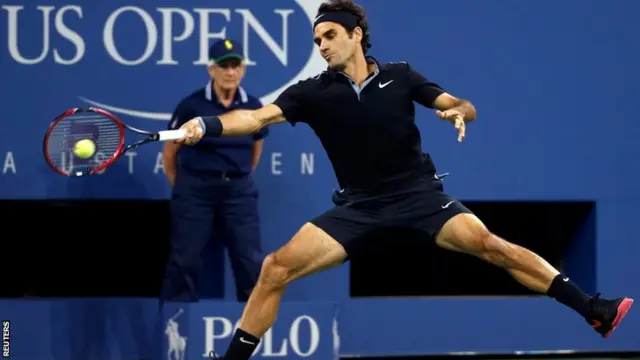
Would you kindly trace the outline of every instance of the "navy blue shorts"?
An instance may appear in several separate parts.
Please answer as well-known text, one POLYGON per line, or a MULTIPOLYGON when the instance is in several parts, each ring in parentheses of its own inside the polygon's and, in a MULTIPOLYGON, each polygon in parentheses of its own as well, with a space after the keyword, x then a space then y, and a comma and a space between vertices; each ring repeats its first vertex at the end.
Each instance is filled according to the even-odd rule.
POLYGON ((425 238, 434 240, 440 230, 447 221, 456 215, 472 212, 454 198, 444 193, 442 180, 434 175, 423 175, 409 181, 402 188, 374 195, 351 193, 347 190, 334 193, 333 201, 337 206, 310 221, 339 242, 346 250, 349 258, 355 258, 363 247, 367 246, 366 238, 380 230, 394 228, 405 228, 424 233, 425 238))

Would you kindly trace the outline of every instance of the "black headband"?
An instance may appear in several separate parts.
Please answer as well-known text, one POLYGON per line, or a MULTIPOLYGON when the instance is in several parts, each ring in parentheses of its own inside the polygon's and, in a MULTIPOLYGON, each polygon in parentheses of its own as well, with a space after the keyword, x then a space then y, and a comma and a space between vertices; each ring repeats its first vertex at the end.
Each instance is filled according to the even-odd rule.
POLYGON ((358 21, 358 17, 348 12, 343 12, 331 11, 327 12, 319 13, 315 19, 313 26, 313 30, 319 23, 326 22, 334 22, 340 24, 346 28, 347 30, 352 31, 357 25, 358 21))

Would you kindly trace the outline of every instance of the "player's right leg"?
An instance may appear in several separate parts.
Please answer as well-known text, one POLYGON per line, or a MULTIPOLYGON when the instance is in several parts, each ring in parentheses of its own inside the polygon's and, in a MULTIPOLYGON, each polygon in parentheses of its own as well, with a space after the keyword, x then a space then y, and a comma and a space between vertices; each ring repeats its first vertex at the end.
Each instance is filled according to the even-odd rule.
POLYGON ((275 322, 281 299, 286 287, 290 282, 315 272, 327 269, 342 264, 347 257, 346 249, 336 240, 319 227, 307 222, 287 244, 275 252, 268 255, 264 260, 258 282, 251 295, 246 305, 238 328, 224 357, 225 360, 248 360, 263 335, 275 322))
POLYGON ((624 317, 633 303, 633 299, 625 297, 610 300, 600 298, 599 294, 594 297, 589 297, 575 284, 539 256, 529 250, 507 241, 490 232, 484 224, 474 215, 470 213, 450 213, 451 217, 443 225, 436 238, 436 243, 443 248, 472 255, 506 270, 518 281, 532 290, 544 293, 580 313, 595 330, 605 338, 610 335, 624 317))
POLYGON ((574 283, 542 258, 529 250, 508 241, 494 234, 467 208, 454 198, 444 193, 443 183, 435 178, 421 183, 400 204, 397 214, 407 214, 405 218, 414 220, 416 227, 435 239, 437 245, 445 249, 471 255, 504 269, 523 285, 534 291, 548 295, 579 313, 604 337, 608 337, 628 311, 634 300, 623 297, 611 300, 603 299, 598 296, 589 297, 574 283))

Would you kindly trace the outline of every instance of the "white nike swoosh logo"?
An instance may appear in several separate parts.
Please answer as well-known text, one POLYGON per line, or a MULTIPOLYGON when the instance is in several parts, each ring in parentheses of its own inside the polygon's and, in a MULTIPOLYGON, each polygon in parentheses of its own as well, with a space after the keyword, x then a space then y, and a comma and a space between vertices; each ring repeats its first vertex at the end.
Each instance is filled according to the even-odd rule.
POLYGON ((383 88, 385 87, 394 81, 395 80, 391 80, 387 82, 383 84, 384 83, 379 83, 379 88, 383 88))
POLYGON ((79 99, 97 107, 102 108, 108 111, 134 117, 153 120, 162 120, 167 121, 171 120, 172 114, 168 113, 150 112, 133 110, 111 106, 106 104, 104 104, 79 96, 78 97, 79 99))
POLYGON ((319 19, 323 17, 325 14, 322 14, 318 16, 314 19, 314 23, 319 19))
POLYGON ((254 343, 246 340, 242 337, 240 337, 240 341, 247 344, 254 345, 256 344, 254 343))
POLYGON ((451 201, 446 204, 441 206, 443 208, 441 209, 445 209, 447 208, 456 201, 451 201))

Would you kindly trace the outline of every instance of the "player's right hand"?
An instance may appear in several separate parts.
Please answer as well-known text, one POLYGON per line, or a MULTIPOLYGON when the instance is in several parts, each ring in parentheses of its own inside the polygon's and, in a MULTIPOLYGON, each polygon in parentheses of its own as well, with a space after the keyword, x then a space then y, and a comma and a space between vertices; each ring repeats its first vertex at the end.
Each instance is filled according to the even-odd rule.
POLYGON ((183 143, 187 145, 193 145, 200 141, 204 134, 204 130, 201 125, 200 118, 194 118, 189 120, 179 128, 187 132, 183 138, 176 140, 176 143, 183 143))

